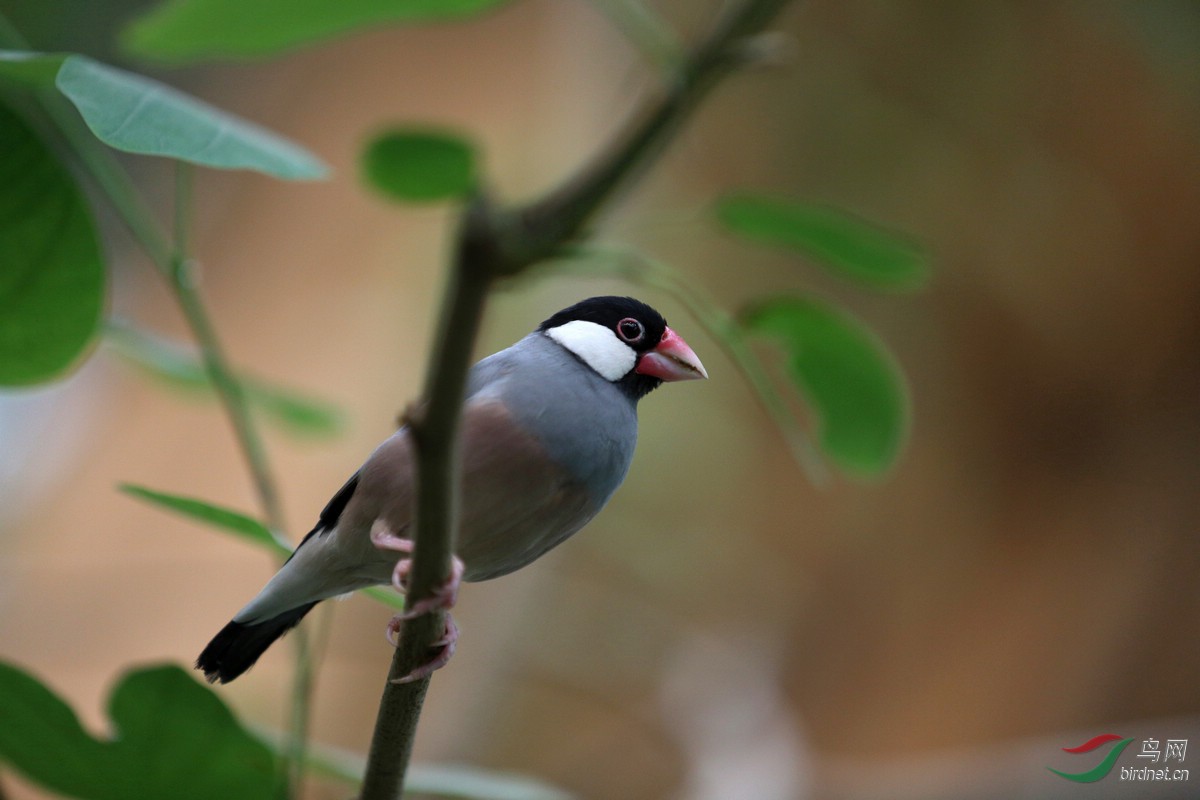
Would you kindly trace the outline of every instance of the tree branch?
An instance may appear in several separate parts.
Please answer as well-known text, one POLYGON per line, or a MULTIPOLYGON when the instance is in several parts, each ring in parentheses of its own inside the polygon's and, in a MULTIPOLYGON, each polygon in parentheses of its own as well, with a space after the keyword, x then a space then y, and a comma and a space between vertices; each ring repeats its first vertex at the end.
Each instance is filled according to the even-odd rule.
MULTIPOLYGON (((434 347, 426 376, 422 404, 407 415, 413 437, 417 479, 416 538, 408 592, 409 603, 428 597, 449 574, 456 530, 457 501, 456 440, 467 372, 490 284, 497 278, 515 275, 573 243, 597 212, 649 164, 711 88, 725 75, 753 58, 749 40, 761 32, 791 0, 746 0, 730 10, 682 65, 676 84, 641 114, 607 151, 543 198, 515 210, 497 209, 484 197, 477 197, 466 211, 439 316, 434 347)), ((444 632, 444 615, 435 612, 404 623, 380 704, 360 800, 394 800, 400 796, 423 701, 430 679, 405 684, 390 683, 428 660, 431 643, 444 632)))

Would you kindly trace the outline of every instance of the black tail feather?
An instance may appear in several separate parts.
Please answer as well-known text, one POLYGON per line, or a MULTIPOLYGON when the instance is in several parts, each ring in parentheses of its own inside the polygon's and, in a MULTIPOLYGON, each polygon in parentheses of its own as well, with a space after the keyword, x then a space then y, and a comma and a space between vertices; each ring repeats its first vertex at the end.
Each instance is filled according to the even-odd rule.
POLYGON ((317 604, 313 602, 288 611, 264 622, 247 624, 231 621, 210 642, 197 659, 195 666, 204 672, 206 679, 210 682, 228 683, 247 671, 274 642, 297 624, 317 604))

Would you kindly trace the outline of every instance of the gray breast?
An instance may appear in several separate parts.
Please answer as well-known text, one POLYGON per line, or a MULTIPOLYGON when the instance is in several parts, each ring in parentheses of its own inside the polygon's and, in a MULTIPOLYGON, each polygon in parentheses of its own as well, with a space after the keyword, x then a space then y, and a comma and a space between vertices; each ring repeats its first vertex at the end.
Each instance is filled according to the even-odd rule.
POLYGON ((505 404, 520 425, 537 438, 551 458, 584 486, 599 508, 606 502, 625 477, 636 445, 637 423, 635 402, 557 343, 536 331, 509 348, 481 361, 473 368, 468 387, 469 396, 493 397, 505 404))

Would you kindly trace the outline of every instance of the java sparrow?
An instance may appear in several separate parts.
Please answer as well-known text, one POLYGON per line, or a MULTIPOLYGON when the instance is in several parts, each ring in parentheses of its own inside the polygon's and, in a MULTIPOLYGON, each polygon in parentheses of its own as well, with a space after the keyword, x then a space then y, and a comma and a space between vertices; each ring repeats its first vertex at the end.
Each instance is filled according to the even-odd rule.
MULTIPOLYGON (((627 474, 637 439, 637 401, 666 381, 708 378, 696 354, 654 309, 632 297, 591 297, 555 314, 514 345, 476 363, 469 372, 461 429, 461 510, 454 571, 431 605, 452 606, 459 578, 474 582, 497 577, 525 566, 585 526, 603 508, 627 474)), ((251 667, 264 651, 321 601, 372 585, 393 583, 401 592, 410 562, 395 555, 411 551, 414 480, 409 431, 404 426, 382 443, 326 505, 315 525, 281 569, 206 647, 195 663, 209 681, 230 682, 251 667)), ((408 679, 419 677, 442 665, 452 652, 455 630, 449 618, 440 653, 408 679)), ((400 621, 430 609, 409 608, 388 626, 394 635, 400 621)))

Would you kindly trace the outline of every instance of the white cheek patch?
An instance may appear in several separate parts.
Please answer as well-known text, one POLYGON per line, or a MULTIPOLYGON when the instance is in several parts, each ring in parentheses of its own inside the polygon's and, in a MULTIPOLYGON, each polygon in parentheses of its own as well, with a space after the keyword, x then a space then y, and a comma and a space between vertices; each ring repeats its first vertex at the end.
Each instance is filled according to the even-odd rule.
POLYGON ((596 323, 578 320, 574 320, 546 331, 547 335, 573 353, 604 378, 615 383, 635 367, 637 356, 633 349, 621 341, 614 332, 596 323))

